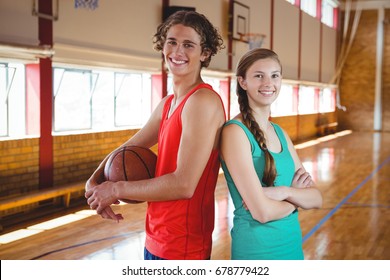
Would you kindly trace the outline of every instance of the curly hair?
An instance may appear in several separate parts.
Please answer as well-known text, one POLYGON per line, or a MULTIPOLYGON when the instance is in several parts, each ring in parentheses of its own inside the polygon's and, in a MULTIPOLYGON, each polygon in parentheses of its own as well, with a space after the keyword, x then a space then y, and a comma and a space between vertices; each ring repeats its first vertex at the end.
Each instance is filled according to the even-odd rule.
MULTIPOLYGON (((245 125, 251 132, 254 136, 260 147, 263 151, 265 155, 265 166, 262 180, 265 186, 273 186, 275 179, 277 175, 275 164, 273 157, 269 151, 265 142, 265 138, 264 133, 261 129, 253 116, 251 107, 250 107, 246 90, 241 87, 239 83, 237 83, 237 93, 240 111, 245 125)), ((238 77, 243 77, 245 80, 246 73, 250 66, 258 60, 263 59, 270 58, 276 61, 280 66, 282 68, 280 61, 276 53, 271 50, 262 48, 258 48, 250 51, 245 54, 240 60, 237 66, 236 75, 238 77)))
POLYGON ((177 24, 181 24, 185 26, 193 28, 201 37, 201 44, 202 52, 206 50, 210 52, 210 56, 206 60, 201 63, 201 67, 208 67, 210 63, 212 57, 225 47, 223 44, 223 40, 217 29, 213 26, 207 18, 203 15, 194 11, 178 11, 170 16, 162 23, 158 26, 157 31, 154 35, 153 39, 154 49, 157 51, 162 51, 166 40, 167 33, 169 28, 177 24))

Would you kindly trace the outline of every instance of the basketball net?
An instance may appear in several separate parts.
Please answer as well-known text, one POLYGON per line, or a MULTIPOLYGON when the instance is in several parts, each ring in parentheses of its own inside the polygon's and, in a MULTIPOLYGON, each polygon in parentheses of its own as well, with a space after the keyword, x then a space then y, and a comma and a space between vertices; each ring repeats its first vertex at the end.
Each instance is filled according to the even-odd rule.
POLYGON ((250 50, 257 48, 261 48, 263 43, 266 36, 266 35, 259 33, 246 33, 248 34, 244 34, 242 38, 243 40, 248 42, 249 47, 249 51, 250 50))
POLYGON ((74 1, 75 7, 75 9, 80 9, 78 8, 85 9, 94 10, 98 8, 98 4, 99 0, 76 0, 74 1))

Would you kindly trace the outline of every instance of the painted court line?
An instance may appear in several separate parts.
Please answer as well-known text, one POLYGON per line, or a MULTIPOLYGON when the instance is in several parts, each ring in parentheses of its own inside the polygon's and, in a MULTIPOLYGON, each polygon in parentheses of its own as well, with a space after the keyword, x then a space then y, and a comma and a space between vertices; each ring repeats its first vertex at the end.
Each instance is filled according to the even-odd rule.
POLYGON ((339 208, 344 204, 366 183, 381 169, 390 161, 390 157, 388 157, 369 175, 356 187, 334 208, 315 226, 303 237, 302 241, 303 243, 315 233, 326 221, 330 219, 339 208))
POLYGON ((352 202, 348 202, 344 204, 347 205, 360 207, 375 208, 390 208, 390 205, 378 204, 370 204, 364 203, 352 202))

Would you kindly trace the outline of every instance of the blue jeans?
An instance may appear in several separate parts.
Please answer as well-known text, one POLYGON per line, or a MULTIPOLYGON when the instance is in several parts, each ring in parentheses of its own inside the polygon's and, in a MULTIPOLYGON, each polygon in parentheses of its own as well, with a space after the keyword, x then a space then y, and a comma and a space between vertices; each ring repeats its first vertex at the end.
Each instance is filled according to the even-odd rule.
POLYGON ((154 255, 147 250, 145 246, 144 251, 144 260, 167 260, 154 255))

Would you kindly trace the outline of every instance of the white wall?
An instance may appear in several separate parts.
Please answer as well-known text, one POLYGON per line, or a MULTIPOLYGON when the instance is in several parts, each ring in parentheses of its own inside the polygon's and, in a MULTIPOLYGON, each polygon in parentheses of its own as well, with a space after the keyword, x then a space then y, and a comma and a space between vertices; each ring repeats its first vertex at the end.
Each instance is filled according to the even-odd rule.
POLYGON ((101 65, 110 64, 114 66, 124 67, 152 69, 158 70, 160 66, 160 54, 153 50, 152 43, 152 38, 156 30, 157 25, 161 22, 161 13, 162 5, 161 0, 134 0, 130 1, 126 0, 100 0, 98 8, 94 10, 80 9, 74 9, 74 1, 64 0, 60 0, 60 13, 59 20, 54 23, 54 45, 56 52, 54 59, 57 62, 70 62, 83 61, 101 65))
MULTIPOLYGON (((99 7, 95 10, 75 9, 73 0, 59 0, 59 19, 53 23, 53 37, 55 54, 53 58, 54 63, 60 63, 112 67, 127 69, 146 70, 159 72, 161 67, 161 55, 152 49, 152 37, 161 21, 162 13, 162 0, 99 0, 99 7)), ((316 82, 329 82, 334 70, 336 59, 336 43, 337 31, 322 24, 316 19, 304 13, 300 14, 300 9, 284 0, 237 0, 243 4, 250 7, 250 33, 261 33, 266 35, 263 47, 272 47, 279 55, 283 66, 284 78, 295 80, 299 79, 316 82), (322 46, 320 40, 322 28, 322 46), (302 20, 300 25, 300 15, 302 20)), ((32 5, 32 0, 0 0, 0 43, 14 43, 38 46, 38 18, 31 15, 32 5)), ((229 0, 170 0, 170 5, 195 7, 198 12, 203 13, 219 29, 227 47, 228 45, 229 0)), ((209 69, 219 71, 224 75, 228 69, 228 49, 226 48, 212 59, 209 69)), ((248 44, 233 39, 232 50, 232 71, 234 72, 239 59, 249 48, 248 44)))
POLYGON ((301 50, 300 77, 301 80, 319 82, 320 62, 320 29, 321 23, 316 19, 306 13, 302 13, 301 50))
POLYGON ((35 45, 39 45, 38 34, 38 21, 36 17, 32 15, 32 0, 0 0, 0 42, 3 43, 14 44, 35 45))
POLYGON ((298 79, 299 53, 299 9, 284 0, 275 0, 274 15, 273 26, 274 24, 273 45, 274 51, 278 54, 283 66, 283 78, 295 80, 298 79))
POLYGON ((334 29, 327 26, 323 25, 322 47, 321 82, 324 83, 329 83, 331 80, 335 71, 336 63, 337 51, 337 43, 336 45, 337 38, 337 34, 334 29))

